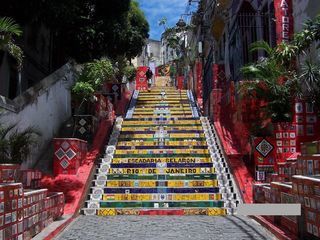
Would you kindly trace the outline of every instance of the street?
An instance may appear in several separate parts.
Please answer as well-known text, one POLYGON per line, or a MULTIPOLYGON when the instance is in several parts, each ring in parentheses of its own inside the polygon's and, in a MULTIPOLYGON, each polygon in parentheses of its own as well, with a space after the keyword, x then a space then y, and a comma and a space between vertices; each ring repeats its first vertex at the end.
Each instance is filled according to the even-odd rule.
POLYGON ((55 239, 64 240, 74 240, 101 239, 123 240, 127 239, 138 240, 163 240, 208 239, 226 239, 230 240, 237 239, 253 239, 258 240, 277 239, 253 220, 247 217, 241 216, 216 217, 200 216, 113 216, 109 217, 87 216, 81 215, 55 239))

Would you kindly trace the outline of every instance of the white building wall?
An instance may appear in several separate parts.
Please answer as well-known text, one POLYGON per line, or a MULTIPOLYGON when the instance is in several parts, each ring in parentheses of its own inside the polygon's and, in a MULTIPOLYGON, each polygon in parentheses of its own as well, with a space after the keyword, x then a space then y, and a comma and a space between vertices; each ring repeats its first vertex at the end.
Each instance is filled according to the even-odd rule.
MULTIPOLYGON (((71 65, 67 64, 40 82, 42 88, 38 92, 34 92, 34 96, 32 96, 33 101, 24 106, 22 110, 18 112, 6 111, 1 113, 0 118, 0 122, 3 124, 9 124, 18 123, 18 129, 23 130, 31 126, 35 127, 41 132, 42 136, 40 136, 37 146, 32 149, 32 153, 22 166, 25 167, 32 167, 38 159, 58 131, 62 123, 71 117, 71 101, 70 88, 74 80, 73 69, 71 65)), ((27 90, 27 94, 33 92, 33 88, 27 90)))

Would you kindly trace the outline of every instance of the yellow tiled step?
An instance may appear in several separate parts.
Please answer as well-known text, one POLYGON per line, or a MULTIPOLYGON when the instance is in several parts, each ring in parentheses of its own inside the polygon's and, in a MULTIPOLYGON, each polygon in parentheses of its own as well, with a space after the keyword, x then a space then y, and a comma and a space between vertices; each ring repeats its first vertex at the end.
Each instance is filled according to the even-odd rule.
POLYGON ((110 168, 107 173, 114 174, 137 174, 141 175, 146 174, 200 174, 211 173, 215 173, 215 168, 162 168, 164 169, 158 168, 110 168))
MULTIPOLYGON (((166 150, 160 149, 137 149, 133 150, 131 149, 121 150, 117 149, 115 152, 115 154, 149 154, 151 150, 152 152, 152 154, 159 154, 164 152, 166 150)), ((178 154, 183 153, 202 154, 208 154, 210 150, 206 149, 195 149, 189 148, 191 149, 175 149, 171 150, 173 153, 178 154)))
MULTIPOLYGON (((181 180, 170 180, 168 181, 164 181, 165 183, 165 187, 173 188, 194 187, 217 187, 218 185, 218 181, 216 180, 187 180, 183 181, 181 180)), ((159 181, 155 181, 147 180, 149 181, 133 180, 120 180, 122 181, 116 180, 108 180, 106 184, 106 187, 114 187, 119 188, 124 187, 133 188, 131 187, 142 188, 154 188, 159 186, 159 181)))

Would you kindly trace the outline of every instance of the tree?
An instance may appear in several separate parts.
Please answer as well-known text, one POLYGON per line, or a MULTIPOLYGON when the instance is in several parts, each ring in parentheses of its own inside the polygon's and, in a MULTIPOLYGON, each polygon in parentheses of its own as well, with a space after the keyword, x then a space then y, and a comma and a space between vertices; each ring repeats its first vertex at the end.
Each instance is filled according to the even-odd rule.
POLYGON ((149 36, 148 31, 149 33, 149 25, 146 19, 144 14, 141 10, 137 1, 131 1, 130 8, 128 16, 128 22, 127 27, 124 31, 123 38, 123 44, 124 48, 120 48, 123 50, 122 53, 129 60, 141 54, 144 45, 146 44, 146 40, 149 36))
POLYGON ((8 52, 12 57, 16 59, 18 67, 18 69, 22 69, 23 53, 20 47, 16 45, 14 41, 14 37, 18 37, 22 35, 22 31, 19 25, 15 23, 13 19, 7 17, 4 17, 0 18, 0 50, 3 51, 8 52))
POLYGON ((128 0, 70 0, 66 1, 62 0, 30 0, 26 1, 22 0, 6 0, 1 3, 0 15, 7 14, 15 19, 23 25, 33 23, 38 25, 43 24, 51 30, 56 38, 55 42, 61 42, 61 46, 66 54, 81 63, 94 60, 106 56, 113 58, 118 55, 122 55, 126 54, 128 58, 136 56, 141 52, 145 40, 148 36, 149 26, 137 2, 128 0))

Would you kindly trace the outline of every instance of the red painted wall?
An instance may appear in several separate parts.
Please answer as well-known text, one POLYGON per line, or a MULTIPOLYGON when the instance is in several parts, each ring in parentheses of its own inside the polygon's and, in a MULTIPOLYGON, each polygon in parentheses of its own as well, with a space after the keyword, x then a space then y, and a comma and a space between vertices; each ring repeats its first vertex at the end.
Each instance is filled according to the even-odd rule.
POLYGON ((197 82, 196 89, 196 95, 198 104, 201 110, 202 112, 203 110, 203 91, 202 86, 203 88, 202 79, 202 63, 199 61, 197 61, 196 64, 196 84, 197 82))
POLYGON ((180 91, 181 90, 184 88, 183 84, 184 86, 184 76, 177 76, 177 87, 180 91))
POLYGON ((136 90, 147 90, 148 87, 146 75, 147 67, 145 66, 141 66, 140 68, 139 66, 137 71, 136 78, 136 90))

